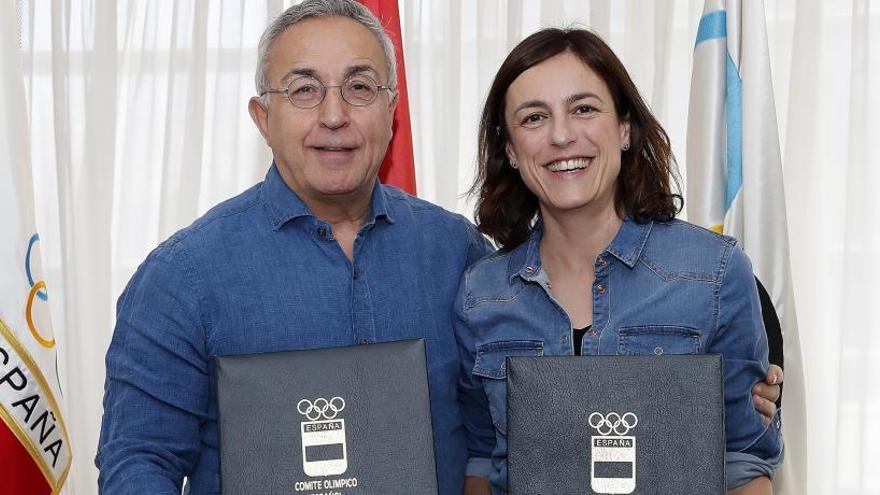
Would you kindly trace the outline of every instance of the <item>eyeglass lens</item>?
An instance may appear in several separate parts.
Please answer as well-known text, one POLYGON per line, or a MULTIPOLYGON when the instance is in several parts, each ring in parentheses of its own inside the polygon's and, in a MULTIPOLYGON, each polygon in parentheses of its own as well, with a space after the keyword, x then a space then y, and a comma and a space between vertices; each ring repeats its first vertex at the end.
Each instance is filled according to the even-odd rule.
POLYGON ((360 106, 368 105, 376 98, 378 91, 378 84, 369 77, 362 75, 356 75, 346 79, 341 86, 325 86, 318 80, 310 76, 299 77, 291 81, 287 89, 287 96, 293 105, 303 108, 312 108, 318 105, 323 99, 328 87, 339 87, 343 99, 351 105, 360 106))

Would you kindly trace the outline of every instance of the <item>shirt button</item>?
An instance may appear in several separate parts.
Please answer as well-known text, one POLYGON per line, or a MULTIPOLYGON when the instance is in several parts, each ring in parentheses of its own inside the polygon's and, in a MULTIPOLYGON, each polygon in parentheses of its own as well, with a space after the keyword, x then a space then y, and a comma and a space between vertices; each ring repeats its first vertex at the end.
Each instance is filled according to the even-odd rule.
POLYGON ((567 336, 563 335, 561 338, 561 342, 564 343, 566 343, 568 339, 567 340, 567 336))
POLYGON ((533 267, 529 266, 528 265, 525 269, 526 272, 528 273, 532 273, 536 270, 533 267))
POLYGON ((327 229, 324 227, 319 227, 317 230, 318 237, 325 238, 327 234, 327 229))
POLYGON ((608 263, 606 261, 603 257, 599 257, 598 260, 599 267, 600 266, 604 266, 608 263))
POLYGON ((591 330, 589 333, 589 334, 591 337, 595 337, 598 336, 598 331, 596 330, 591 330))
POLYGON ((596 286, 596 289, 598 293, 603 294, 605 293, 605 286, 601 284, 600 284, 596 286))
POLYGON ((369 344, 369 340, 365 338, 363 338, 359 340, 360 345, 361 344, 369 344))

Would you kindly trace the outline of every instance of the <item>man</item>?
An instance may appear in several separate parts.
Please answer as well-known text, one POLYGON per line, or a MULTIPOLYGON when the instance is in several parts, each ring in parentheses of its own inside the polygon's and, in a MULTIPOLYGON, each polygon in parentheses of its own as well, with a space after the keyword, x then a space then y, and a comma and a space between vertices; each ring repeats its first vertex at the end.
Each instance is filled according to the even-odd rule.
POLYGON ((467 456, 456 397, 458 358, 451 328, 451 305, 464 269, 492 249, 465 218, 377 183, 377 173, 390 140, 396 97, 393 47, 378 22, 363 6, 349 0, 308 0, 276 18, 261 38, 256 97, 249 102, 250 114, 275 155, 266 180, 216 208, 160 245, 138 269, 118 302, 117 324, 108 354, 103 424, 96 463, 100 470, 99 486, 104 493, 179 494, 183 477, 189 477, 192 494, 219 492, 216 409, 210 364, 211 356, 315 348, 415 338, 426 338, 438 480, 441 495, 461 494, 467 456))
POLYGON ((291 8, 271 24, 261 42, 257 84, 260 97, 250 100, 249 111, 275 157, 264 182, 220 205, 158 247, 139 268, 118 302, 117 324, 108 354, 104 417, 97 460, 104 493, 180 493, 181 478, 188 475, 193 495, 219 491, 216 408, 209 363, 212 356, 327 347, 413 338, 426 338, 438 476, 442 494, 461 493, 466 455, 456 398, 458 358, 451 327, 451 306, 463 269, 490 251, 490 246, 464 218, 377 183, 377 174, 391 136, 396 97, 392 48, 378 21, 359 3, 340 1, 313 1, 291 8))

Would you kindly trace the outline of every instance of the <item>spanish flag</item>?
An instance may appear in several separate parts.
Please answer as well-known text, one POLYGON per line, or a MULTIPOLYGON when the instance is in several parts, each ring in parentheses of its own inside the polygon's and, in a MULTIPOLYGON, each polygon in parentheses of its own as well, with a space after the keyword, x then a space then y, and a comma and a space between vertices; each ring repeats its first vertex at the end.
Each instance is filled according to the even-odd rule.
POLYGON ((413 146, 409 108, 405 66, 404 61, 398 0, 358 0, 363 4, 379 19, 394 44, 396 56, 398 85, 398 100, 393 123, 393 137, 380 170, 380 179, 382 183, 396 186, 411 194, 416 195, 416 183, 413 153, 413 146))
POLYGON ((1 2, 0 7, 0 96, 0 367, 0 495, 13 494, 37 495, 58 493, 64 484, 72 458, 69 438, 59 403, 61 396, 56 364, 56 343, 52 328, 48 306, 51 299, 40 261, 40 239, 35 228, 33 192, 23 78, 18 37, 16 2, 1 2))
POLYGON ((784 464, 774 480, 775 493, 785 495, 806 494, 806 418, 804 380, 790 268, 784 187, 763 0, 706 0, 695 43, 687 137, 687 216, 689 221, 737 238, 752 262, 757 277, 767 289, 780 320, 783 334, 785 366, 783 409, 783 435, 786 447, 784 464))

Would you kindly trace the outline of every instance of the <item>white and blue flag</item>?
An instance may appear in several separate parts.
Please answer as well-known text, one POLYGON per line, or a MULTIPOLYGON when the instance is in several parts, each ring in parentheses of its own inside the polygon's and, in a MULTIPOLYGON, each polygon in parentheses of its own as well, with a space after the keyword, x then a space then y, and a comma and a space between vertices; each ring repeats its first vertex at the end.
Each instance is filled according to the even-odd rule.
POLYGON ((791 280, 784 187, 763 0, 706 0, 695 43, 687 137, 687 219, 692 222, 738 239, 751 260, 756 274, 769 293, 781 322, 784 340, 785 378, 783 434, 786 446, 786 459, 774 482, 776 494, 806 494, 806 417, 802 361, 791 280))

